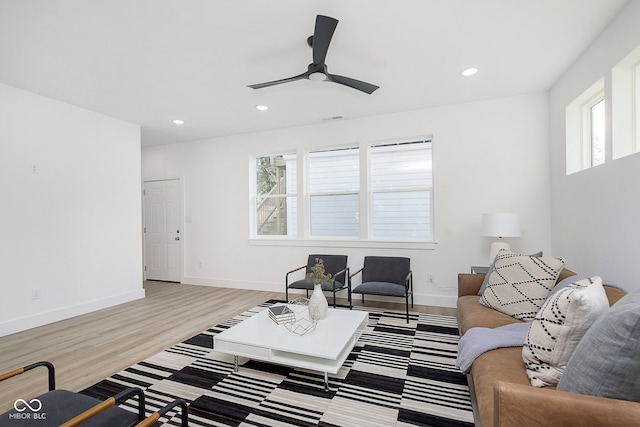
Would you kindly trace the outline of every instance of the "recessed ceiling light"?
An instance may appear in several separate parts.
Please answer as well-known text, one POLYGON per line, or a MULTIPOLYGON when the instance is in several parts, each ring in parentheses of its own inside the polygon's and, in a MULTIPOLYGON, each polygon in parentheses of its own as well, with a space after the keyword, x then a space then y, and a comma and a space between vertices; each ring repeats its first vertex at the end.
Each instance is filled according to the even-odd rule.
POLYGON ((264 105, 258 105, 257 104, 256 109, 260 111, 264 111, 268 110, 268 106, 264 105))
POLYGON ((183 120, 178 119, 174 119, 173 122, 173 123, 177 125, 181 125, 185 123, 183 120))
POLYGON ((462 71, 461 74, 462 75, 466 77, 471 76, 477 73, 479 69, 471 67, 473 68, 468 68, 462 71))

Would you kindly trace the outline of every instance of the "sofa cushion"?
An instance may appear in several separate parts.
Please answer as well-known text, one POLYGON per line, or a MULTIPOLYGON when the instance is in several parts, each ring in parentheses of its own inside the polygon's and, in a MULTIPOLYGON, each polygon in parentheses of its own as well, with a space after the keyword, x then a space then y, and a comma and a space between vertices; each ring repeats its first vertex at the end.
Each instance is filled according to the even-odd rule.
POLYGON ((597 318, 606 312, 609 307, 607 296, 603 288, 601 278, 597 276, 574 282, 552 294, 546 301, 532 323, 522 349, 522 356, 531 385, 539 387, 557 384, 573 352, 585 333, 597 318))
POLYGON ((481 304, 495 309, 518 319, 528 321, 533 319, 539 310, 556 283, 558 276, 564 265, 564 260, 556 258, 545 258, 508 253, 498 256, 494 264, 494 270, 488 274, 488 284, 480 299, 481 304))
POLYGON ((466 295, 458 298, 457 303, 457 317, 460 336, 473 327, 477 327, 494 328, 515 323, 521 323, 521 321, 503 313, 484 306, 478 303, 478 297, 475 295, 466 295))
POLYGON ((640 332, 640 292, 634 292, 623 297, 592 325, 576 348, 558 385, 558 390, 603 397, 640 402, 640 332))

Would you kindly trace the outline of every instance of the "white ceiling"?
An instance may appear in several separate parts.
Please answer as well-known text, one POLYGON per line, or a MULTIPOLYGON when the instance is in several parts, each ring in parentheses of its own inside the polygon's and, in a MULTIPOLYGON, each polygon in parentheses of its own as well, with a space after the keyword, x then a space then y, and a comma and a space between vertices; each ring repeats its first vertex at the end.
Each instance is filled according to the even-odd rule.
POLYGON ((316 123, 333 116, 354 118, 547 90, 624 6, 628 0, 116 0, 0 0, 0 82, 141 125, 143 145, 161 144, 316 123), (305 41, 313 32, 316 14, 324 14, 340 20, 326 58, 329 72, 370 82, 381 87, 372 96, 338 84, 304 80, 257 90, 245 86, 304 73, 313 53, 305 41), (460 77, 460 70, 472 66, 480 68, 479 73, 469 78, 460 77), (262 114, 254 108, 261 103, 271 108, 262 114), (174 117, 186 120, 182 127, 172 124, 174 117))

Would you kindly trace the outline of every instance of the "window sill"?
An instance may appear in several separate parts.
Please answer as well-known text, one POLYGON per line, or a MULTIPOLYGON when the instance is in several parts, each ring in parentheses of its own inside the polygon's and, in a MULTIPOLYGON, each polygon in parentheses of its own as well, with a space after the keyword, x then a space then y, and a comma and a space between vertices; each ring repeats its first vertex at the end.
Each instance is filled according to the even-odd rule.
POLYGON ((254 246, 268 246, 291 247, 326 247, 349 248, 369 248, 392 249, 429 250, 436 250, 437 242, 398 241, 376 241, 346 240, 294 239, 268 239, 249 239, 249 245, 254 246))

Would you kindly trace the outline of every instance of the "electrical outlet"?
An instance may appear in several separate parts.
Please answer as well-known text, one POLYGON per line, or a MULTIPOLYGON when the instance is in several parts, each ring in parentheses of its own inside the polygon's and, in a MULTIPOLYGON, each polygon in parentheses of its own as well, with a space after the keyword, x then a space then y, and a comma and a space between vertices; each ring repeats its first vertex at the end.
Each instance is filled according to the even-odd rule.
POLYGON ((32 289, 32 295, 31 293, 32 300, 36 300, 41 298, 41 289, 37 288, 36 289, 32 289))

